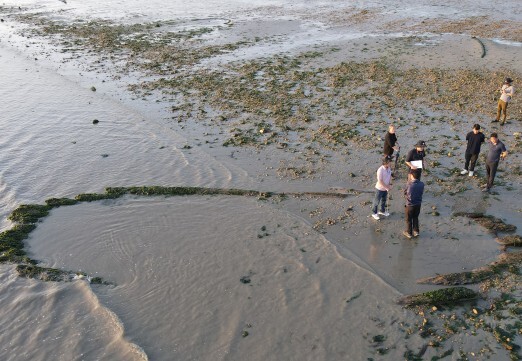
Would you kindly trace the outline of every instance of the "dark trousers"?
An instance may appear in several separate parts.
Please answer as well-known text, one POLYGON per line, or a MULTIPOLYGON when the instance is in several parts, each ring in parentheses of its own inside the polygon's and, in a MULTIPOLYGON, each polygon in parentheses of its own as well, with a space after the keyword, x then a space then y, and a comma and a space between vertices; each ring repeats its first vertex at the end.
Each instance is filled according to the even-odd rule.
POLYGON ((380 202, 381 205, 380 210, 383 214, 385 211, 387 199, 387 191, 382 191, 377 189, 376 192, 372 207, 373 215, 377 213, 378 206, 380 202))
POLYGON ((464 169, 471 171, 474 171, 475 166, 478 159, 479 154, 471 154, 466 152, 465 155, 465 164, 464 169))
POLYGON ((504 123, 506 122, 507 112, 508 103, 504 102, 504 101, 499 99, 497 109, 497 115, 496 120, 499 121, 501 116, 501 114, 503 114, 503 118, 502 123, 504 123))
POLYGON ((487 186, 485 186, 489 189, 492 188, 495 177, 497 170, 499 162, 486 162, 487 182, 487 186))
POLYGON ((406 206, 405 207, 406 231, 407 233, 411 235, 413 231, 419 233, 419 222, 418 218, 420 213, 421 205, 419 204, 420 205, 406 206))

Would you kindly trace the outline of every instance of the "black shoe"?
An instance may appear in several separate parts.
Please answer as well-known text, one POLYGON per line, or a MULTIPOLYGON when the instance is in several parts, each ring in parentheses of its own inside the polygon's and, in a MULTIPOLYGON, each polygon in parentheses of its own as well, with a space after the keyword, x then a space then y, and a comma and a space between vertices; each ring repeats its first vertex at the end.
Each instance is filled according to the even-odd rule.
POLYGON ((496 120, 496 119, 492 121, 492 123, 497 122, 499 122, 499 120, 496 120))

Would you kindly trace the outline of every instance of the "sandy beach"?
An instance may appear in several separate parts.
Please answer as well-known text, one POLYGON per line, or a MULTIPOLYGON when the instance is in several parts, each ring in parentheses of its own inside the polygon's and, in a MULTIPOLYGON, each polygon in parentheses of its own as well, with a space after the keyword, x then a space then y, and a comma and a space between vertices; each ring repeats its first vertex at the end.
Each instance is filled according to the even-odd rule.
POLYGON ((505 257, 518 257, 519 248, 498 244, 503 236, 520 237, 522 103, 515 93, 505 126, 493 123, 500 84, 509 75, 518 89, 522 80, 522 16, 515 1, 504 3, 506 13, 493 12, 498 4, 484 1, 447 4, 427 2, 363 3, 279 1, 178 4, 122 2, 7 1, 0 7, 1 113, 0 219, 3 235, 17 223, 7 217, 22 204, 42 205, 51 198, 79 199, 72 206, 50 207, 22 243, 28 259, 10 258, 3 247, 0 269, 1 328, 0 359, 9 360, 522 360, 520 260, 497 265, 505 257), (419 139, 428 143, 420 238, 404 238, 405 155, 419 139), (487 138, 495 131, 510 153, 500 164, 492 193, 484 193, 486 143, 473 177, 459 174, 464 164, 465 136, 477 122, 487 138), (377 221, 370 217, 376 171, 381 161, 384 135, 389 124, 395 124, 401 151, 389 203, 390 216, 377 221), (488 276, 463 285, 478 294, 478 299, 454 305, 433 302, 409 308, 398 304, 402 297, 459 285, 418 282, 423 279, 448 274, 470 277, 486 267, 488 276), (20 277, 16 267, 29 261, 70 274, 65 283, 20 277), (161 193, 168 187, 197 187, 198 192, 161 193), (116 196, 108 197, 106 187, 129 187, 116 196), (157 186, 154 192, 138 192, 132 187, 157 186), (492 228, 493 216, 505 228, 492 228), (78 195, 99 195, 97 202, 78 195))

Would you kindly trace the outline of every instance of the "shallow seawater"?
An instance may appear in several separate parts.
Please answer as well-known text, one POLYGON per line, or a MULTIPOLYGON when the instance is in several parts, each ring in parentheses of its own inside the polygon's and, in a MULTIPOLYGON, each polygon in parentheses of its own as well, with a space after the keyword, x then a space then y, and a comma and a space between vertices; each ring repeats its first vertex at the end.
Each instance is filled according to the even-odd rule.
POLYGON ((251 187, 251 179, 245 171, 232 165, 224 165, 209 155, 196 149, 183 149, 188 141, 171 129, 155 122, 153 118, 88 89, 81 88, 75 83, 23 58, 18 54, 3 50, 0 54, 3 64, 0 70, 0 75, 7 85, 0 89, 0 94, 6 106, 0 115, 0 129, 2 133, 0 159, 3 166, 0 172, 2 219, 20 203, 41 202, 47 198, 68 196, 72 197, 80 193, 101 192, 108 186, 144 185, 182 185, 228 186, 232 181, 238 187, 251 187), (95 119, 100 122, 93 125, 95 119))
POLYGON ((296 12, 316 11, 326 9, 337 9, 341 10, 345 8, 374 9, 385 12, 390 16, 432 18, 442 17, 453 18, 490 15, 495 16, 500 5, 502 9, 502 18, 519 19, 521 13, 517 0, 508 0, 503 2, 482 0, 447 1, 441 0, 434 1, 430 0, 397 0, 393 1, 377 0, 365 1, 357 0, 348 2, 336 0, 231 0, 224 1, 214 0, 188 2, 180 0, 171 1, 155 0, 145 2, 137 0, 131 0, 81 1, 69 0, 65 3, 52 0, 41 1, 29 0, 5 0, 2 4, 20 6, 36 6, 42 9, 57 10, 65 10, 78 17, 108 18, 120 20, 145 19, 159 20, 179 18, 186 18, 231 15, 235 13, 240 13, 254 15, 256 11, 260 11, 264 9, 282 10, 289 14, 296 12))
POLYGON ((29 242, 30 254, 49 266, 83 271, 116 283, 112 286, 95 286, 93 291, 101 304, 114 312, 125 326, 125 335, 144 350, 152 360, 249 359, 253 360, 304 359, 332 360, 342 353, 361 360, 370 351, 364 340, 365 335, 386 331, 390 338, 400 338, 400 332, 392 326, 392 320, 406 315, 394 303, 399 293, 371 273, 340 255, 334 246, 300 219, 253 198, 213 196, 184 196, 180 197, 129 198, 56 209, 33 233, 29 242), (380 322, 386 324, 385 331, 377 326, 380 322), (356 294, 356 300, 346 302, 356 294))

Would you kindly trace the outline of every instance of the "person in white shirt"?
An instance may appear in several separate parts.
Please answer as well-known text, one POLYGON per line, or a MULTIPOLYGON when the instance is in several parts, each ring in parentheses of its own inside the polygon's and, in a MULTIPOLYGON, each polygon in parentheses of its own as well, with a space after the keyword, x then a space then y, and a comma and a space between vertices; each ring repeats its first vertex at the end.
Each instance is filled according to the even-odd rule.
POLYGON ((377 182, 375 186, 376 190, 375 196, 372 207, 372 217, 377 220, 380 219, 379 215, 382 215, 386 217, 390 215, 386 210, 386 205, 388 192, 391 188, 391 170, 390 166, 391 162, 391 157, 385 157, 383 160, 382 165, 377 171, 377 182), (378 213, 377 210, 380 203, 380 210, 378 213))
POLYGON ((497 114, 496 119, 492 122, 499 122, 502 114, 503 114, 503 118, 500 125, 504 125, 506 123, 507 111, 508 104, 511 100, 514 94, 515 90, 512 84, 512 79, 508 77, 505 81, 501 88, 501 95, 498 101, 497 114))

